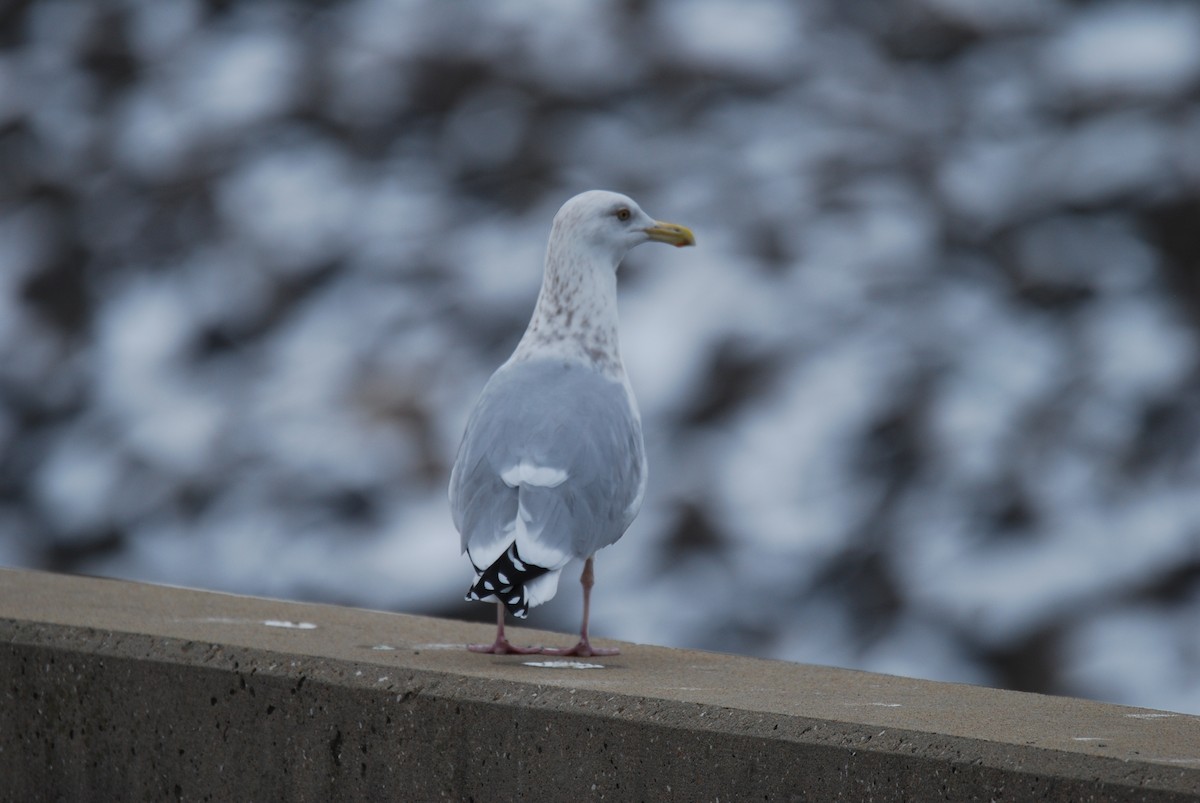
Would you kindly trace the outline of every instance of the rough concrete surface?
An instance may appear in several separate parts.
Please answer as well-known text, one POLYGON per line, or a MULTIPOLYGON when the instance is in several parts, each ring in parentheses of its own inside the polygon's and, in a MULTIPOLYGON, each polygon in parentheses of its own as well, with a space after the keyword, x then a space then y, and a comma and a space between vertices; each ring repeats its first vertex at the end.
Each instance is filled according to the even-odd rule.
MULTIPOLYGON (((464 642, 491 640, 490 628, 445 620, 35 572, 0 570, 0 797, 15 800, 643 800, 1200 800, 1200 717, 1091 702, 625 643, 619 656, 585 661, 600 668, 573 668, 552 657, 471 655, 464 642)), ((570 636, 513 628, 509 636, 520 642, 566 644, 570 636)))

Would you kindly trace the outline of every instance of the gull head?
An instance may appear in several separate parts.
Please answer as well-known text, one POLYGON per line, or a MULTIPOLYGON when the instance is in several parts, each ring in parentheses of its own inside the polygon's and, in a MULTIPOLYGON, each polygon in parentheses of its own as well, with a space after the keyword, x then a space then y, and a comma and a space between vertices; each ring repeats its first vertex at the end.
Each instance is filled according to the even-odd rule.
POLYGON ((576 195, 564 204, 554 218, 551 240, 572 249, 584 248, 611 261, 614 268, 631 248, 646 242, 661 242, 680 247, 695 245, 695 237, 689 229, 680 225, 656 220, 648 215, 630 197, 614 192, 594 190, 576 195))

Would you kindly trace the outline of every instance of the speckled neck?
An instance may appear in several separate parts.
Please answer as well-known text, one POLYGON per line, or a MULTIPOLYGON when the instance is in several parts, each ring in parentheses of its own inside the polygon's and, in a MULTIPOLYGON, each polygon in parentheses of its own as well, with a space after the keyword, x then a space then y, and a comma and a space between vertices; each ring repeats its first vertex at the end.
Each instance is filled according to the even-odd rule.
POLYGON ((592 252, 572 238, 566 237, 557 225, 552 232, 547 252, 543 282, 530 324, 512 357, 513 361, 536 358, 555 357, 586 362, 615 379, 624 377, 619 346, 616 281, 616 260, 609 254, 592 252))

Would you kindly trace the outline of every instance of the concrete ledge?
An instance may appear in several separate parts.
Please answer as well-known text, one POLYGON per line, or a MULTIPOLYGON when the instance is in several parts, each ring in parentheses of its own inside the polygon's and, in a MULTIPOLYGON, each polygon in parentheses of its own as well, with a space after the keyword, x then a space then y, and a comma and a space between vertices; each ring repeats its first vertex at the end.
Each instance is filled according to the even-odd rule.
MULTIPOLYGON (((8 800, 431 800, 600 799, 623 800, 1200 800, 1200 718, 1096 703, 697 652, 631 645, 596 669, 537 667, 540 657, 482 657, 461 650, 463 642, 491 639, 489 628, 451 621, 32 572, 0 570, 0 773, 8 800)), ((513 629, 521 642, 567 643, 567 636, 513 629)))

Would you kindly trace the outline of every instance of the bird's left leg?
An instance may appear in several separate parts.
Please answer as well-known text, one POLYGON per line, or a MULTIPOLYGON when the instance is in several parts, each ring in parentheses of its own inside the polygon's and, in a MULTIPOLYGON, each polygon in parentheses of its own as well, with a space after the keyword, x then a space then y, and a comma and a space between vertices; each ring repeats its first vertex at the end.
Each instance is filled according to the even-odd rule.
POLYGON ((504 623, 505 609, 504 604, 497 602, 497 634, 494 643, 490 645, 482 644, 467 644, 468 651, 480 653, 499 654, 538 654, 543 649, 537 646, 527 647, 519 647, 511 644, 505 637, 504 623))
POLYGON ((586 560, 580 579, 583 591, 583 612, 580 641, 572 648, 562 649, 544 648, 541 653, 551 655, 588 657, 597 656, 617 655, 621 651, 616 648, 597 648, 592 646, 589 640, 588 627, 590 607, 590 593, 594 583, 593 558, 589 556, 586 560))

